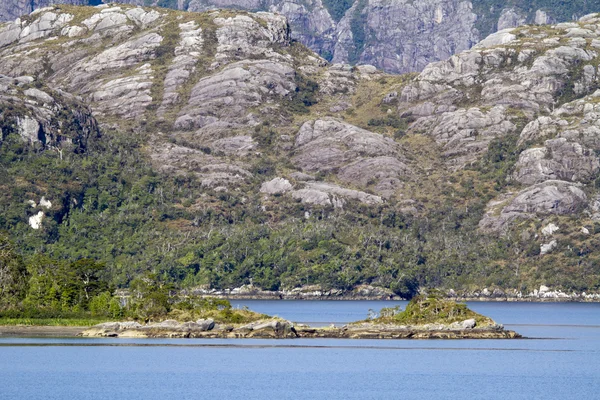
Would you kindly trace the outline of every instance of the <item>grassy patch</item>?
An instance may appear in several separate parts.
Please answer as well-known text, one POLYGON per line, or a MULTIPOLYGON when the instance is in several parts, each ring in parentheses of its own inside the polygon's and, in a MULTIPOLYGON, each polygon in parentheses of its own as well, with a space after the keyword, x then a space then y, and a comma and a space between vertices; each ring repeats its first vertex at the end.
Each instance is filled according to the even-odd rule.
POLYGON ((404 325, 449 324, 456 322, 460 322, 469 319, 475 319, 477 326, 482 326, 495 324, 493 320, 471 310, 464 304, 439 298, 435 295, 424 296, 420 295, 415 297, 410 301, 405 310, 401 312, 396 312, 400 309, 382 309, 380 317, 369 321, 377 323, 391 323, 404 325))
POLYGON ((11 326, 82 326, 90 326, 109 321, 107 318, 0 318, 0 325, 11 326))

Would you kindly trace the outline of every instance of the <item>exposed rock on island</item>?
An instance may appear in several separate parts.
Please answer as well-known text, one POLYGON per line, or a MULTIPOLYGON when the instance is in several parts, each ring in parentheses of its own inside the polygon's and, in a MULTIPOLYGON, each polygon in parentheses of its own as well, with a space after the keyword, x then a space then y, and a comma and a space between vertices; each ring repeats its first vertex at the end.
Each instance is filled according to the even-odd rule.
POLYGON ((399 307, 382 309, 378 317, 345 325, 341 327, 312 327, 305 325, 296 325, 289 321, 277 318, 269 318, 249 323, 232 324, 224 323, 217 323, 212 319, 200 319, 195 322, 190 321, 181 323, 175 320, 169 320, 143 325, 136 322, 111 322, 96 325, 84 331, 79 335, 86 337, 156 338, 323 338, 368 339, 507 339, 522 338, 518 333, 508 330, 488 317, 473 312, 464 305, 432 296, 416 296, 402 312, 399 307))

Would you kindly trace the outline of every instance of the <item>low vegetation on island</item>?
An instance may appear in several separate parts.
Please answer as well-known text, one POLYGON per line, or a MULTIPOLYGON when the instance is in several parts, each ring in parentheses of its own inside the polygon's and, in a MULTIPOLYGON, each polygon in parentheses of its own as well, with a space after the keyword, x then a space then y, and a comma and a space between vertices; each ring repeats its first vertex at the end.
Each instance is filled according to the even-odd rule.
POLYGON ((206 318, 197 320, 181 319, 184 315, 180 314, 178 319, 142 325, 136 322, 114 322, 98 324, 82 332, 81 336, 104 337, 125 337, 216 338, 338 338, 361 339, 503 339, 521 338, 515 331, 506 330, 489 318, 469 310, 465 305, 442 299, 434 295, 414 297, 403 312, 399 307, 382 309, 378 317, 341 326, 317 327, 298 325, 280 318, 256 314, 244 309, 247 319, 257 318, 251 322, 244 321, 233 322, 206 318))
POLYGON ((477 313, 469 309, 466 304, 460 303, 442 298, 440 292, 435 294, 421 295, 415 296, 403 311, 399 306, 391 308, 385 308, 381 309, 378 315, 363 322, 368 322, 374 324, 392 324, 412 326, 420 326, 429 324, 446 325, 450 325, 465 321, 472 320, 477 327, 492 326, 497 325, 492 319, 477 313))
POLYGON ((107 266, 90 259, 82 259, 72 262, 55 260, 39 255, 25 261, 5 235, 0 233, 0 325, 43 325, 90 326, 101 322, 115 320, 128 320, 144 322, 162 321, 168 319, 188 320, 202 318, 210 318, 223 323, 246 323, 266 318, 266 316, 244 309, 234 309, 228 300, 211 298, 190 297, 181 295, 173 285, 158 275, 148 274, 131 280, 128 297, 114 296, 115 288, 107 278, 107 266))
MULTIPOLYGON (((56 5, 0 27, 0 227, 0 275, 0 318, 14 321, 26 319, 88 320, 88 324, 109 320, 157 321, 187 313, 195 319, 197 304, 188 304, 183 291, 230 291, 248 286, 275 293, 317 287, 319 292, 349 293, 364 284, 408 300, 425 287, 469 294, 491 293, 519 299, 544 287, 558 290, 569 299, 594 301, 600 299, 600 209, 600 144, 588 130, 598 111, 598 15, 569 24, 524 27, 494 35, 472 49, 432 65, 419 74, 389 75, 369 66, 330 64, 290 37, 288 21, 281 15, 222 10, 202 14, 122 5, 99 8, 56 5), (126 303, 115 291, 129 290, 126 303)), ((359 51, 364 33, 353 35, 359 51)), ((345 2, 336 15, 349 11, 345 2)))

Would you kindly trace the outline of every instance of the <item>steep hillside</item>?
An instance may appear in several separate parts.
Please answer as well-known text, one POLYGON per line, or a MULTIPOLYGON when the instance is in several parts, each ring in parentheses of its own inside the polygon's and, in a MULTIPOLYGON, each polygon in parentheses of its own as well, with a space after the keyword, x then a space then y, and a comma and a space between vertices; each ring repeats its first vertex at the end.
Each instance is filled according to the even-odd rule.
MULTIPOLYGON (((279 13, 289 19, 293 37, 327 59, 337 63, 369 64, 391 73, 420 71, 431 62, 446 59, 456 53, 466 50, 488 35, 496 31, 529 23, 544 24, 575 19, 589 13, 600 11, 600 2, 585 0, 562 1, 540 0, 514 0, 506 1, 484 0, 422 0, 417 2, 402 0, 371 1, 363 0, 319 0, 315 1, 243 0, 123 0, 115 3, 126 3, 141 6, 158 6, 197 12, 220 8, 279 13)), ((0 21, 11 21, 38 8, 59 3, 78 5, 95 5, 103 3, 99 0, 4 0, 0 6, 0 21)))
POLYGON ((270 290, 318 287, 345 291, 366 283, 410 297, 420 285, 480 293, 487 287, 527 294, 542 284, 578 293, 600 290, 597 174, 600 166, 595 135, 600 38, 599 19, 593 14, 576 23, 522 27, 492 35, 472 49, 430 65, 421 74, 388 75, 368 66, 332 65, 291 39, 286 18, 274 14, 219 11, 196 13, 129 6, 99 7, 55 6, 0 27, 1 123, 0 166, 3 170, 0 229, 8 230, 25 257, 40 252, 62 261, 90 257, 107 264, 103 275, 114 285, 124 287, 141 274, 153 272, 163 280, 186 288, 225 289, 249 284, 270 290))

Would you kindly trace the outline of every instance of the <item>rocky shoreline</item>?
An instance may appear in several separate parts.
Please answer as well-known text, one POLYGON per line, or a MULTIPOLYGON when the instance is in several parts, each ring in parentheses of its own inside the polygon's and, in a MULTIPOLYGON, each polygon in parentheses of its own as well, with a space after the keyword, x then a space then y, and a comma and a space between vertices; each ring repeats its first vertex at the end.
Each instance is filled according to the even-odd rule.
MULTIPOLYGON (((212 297, 233 300, 338 300, 342 301, 353 300, 392 300, 396 301, 407 300, 388 289, 367 285, 361 285, 350 291, 345 291, 337 289, 327 290, 321 288, 316 285, 297 288, 291 290, 269 291, 249 285, 237 288, 221 290, 200 288, 185 290, 180 294, 185 296, 212 297)), ((528 294, 514 289, 485 289, 473 291, 457 291, 450 289, 442 292, 446 299, 462 302, 466 301, 473 302, 600 302, 600 293, 573 292, 569 293, 558 290, 553 290, 543 285, 528 294)), ((128 297, 127 291, 122 291, 116 294, 121 297, 128 297)))
POLYGON ((173 320, 164 321, 159 323, 143 325, 136 322, 114 322, 99 324, 83 331, 79 336, 88 337, 140 338, 252 338, 275 339, 314 338, 369 339, 513 339, 523 337, 516 332, 504 329, 502 325, 497 325, 477 327, 474 319, 446 325, 440 324, 431 324, 416 326, 410 326, 390 324, 376 324, 367 322, 351 324, 338 327, 334 326, 326 327, 312 327, 305 325, 295 325, 288 321, 277 319, 265 320, 238 326, 223 324, 217 324, 210 319, 181 323, 173 320))

